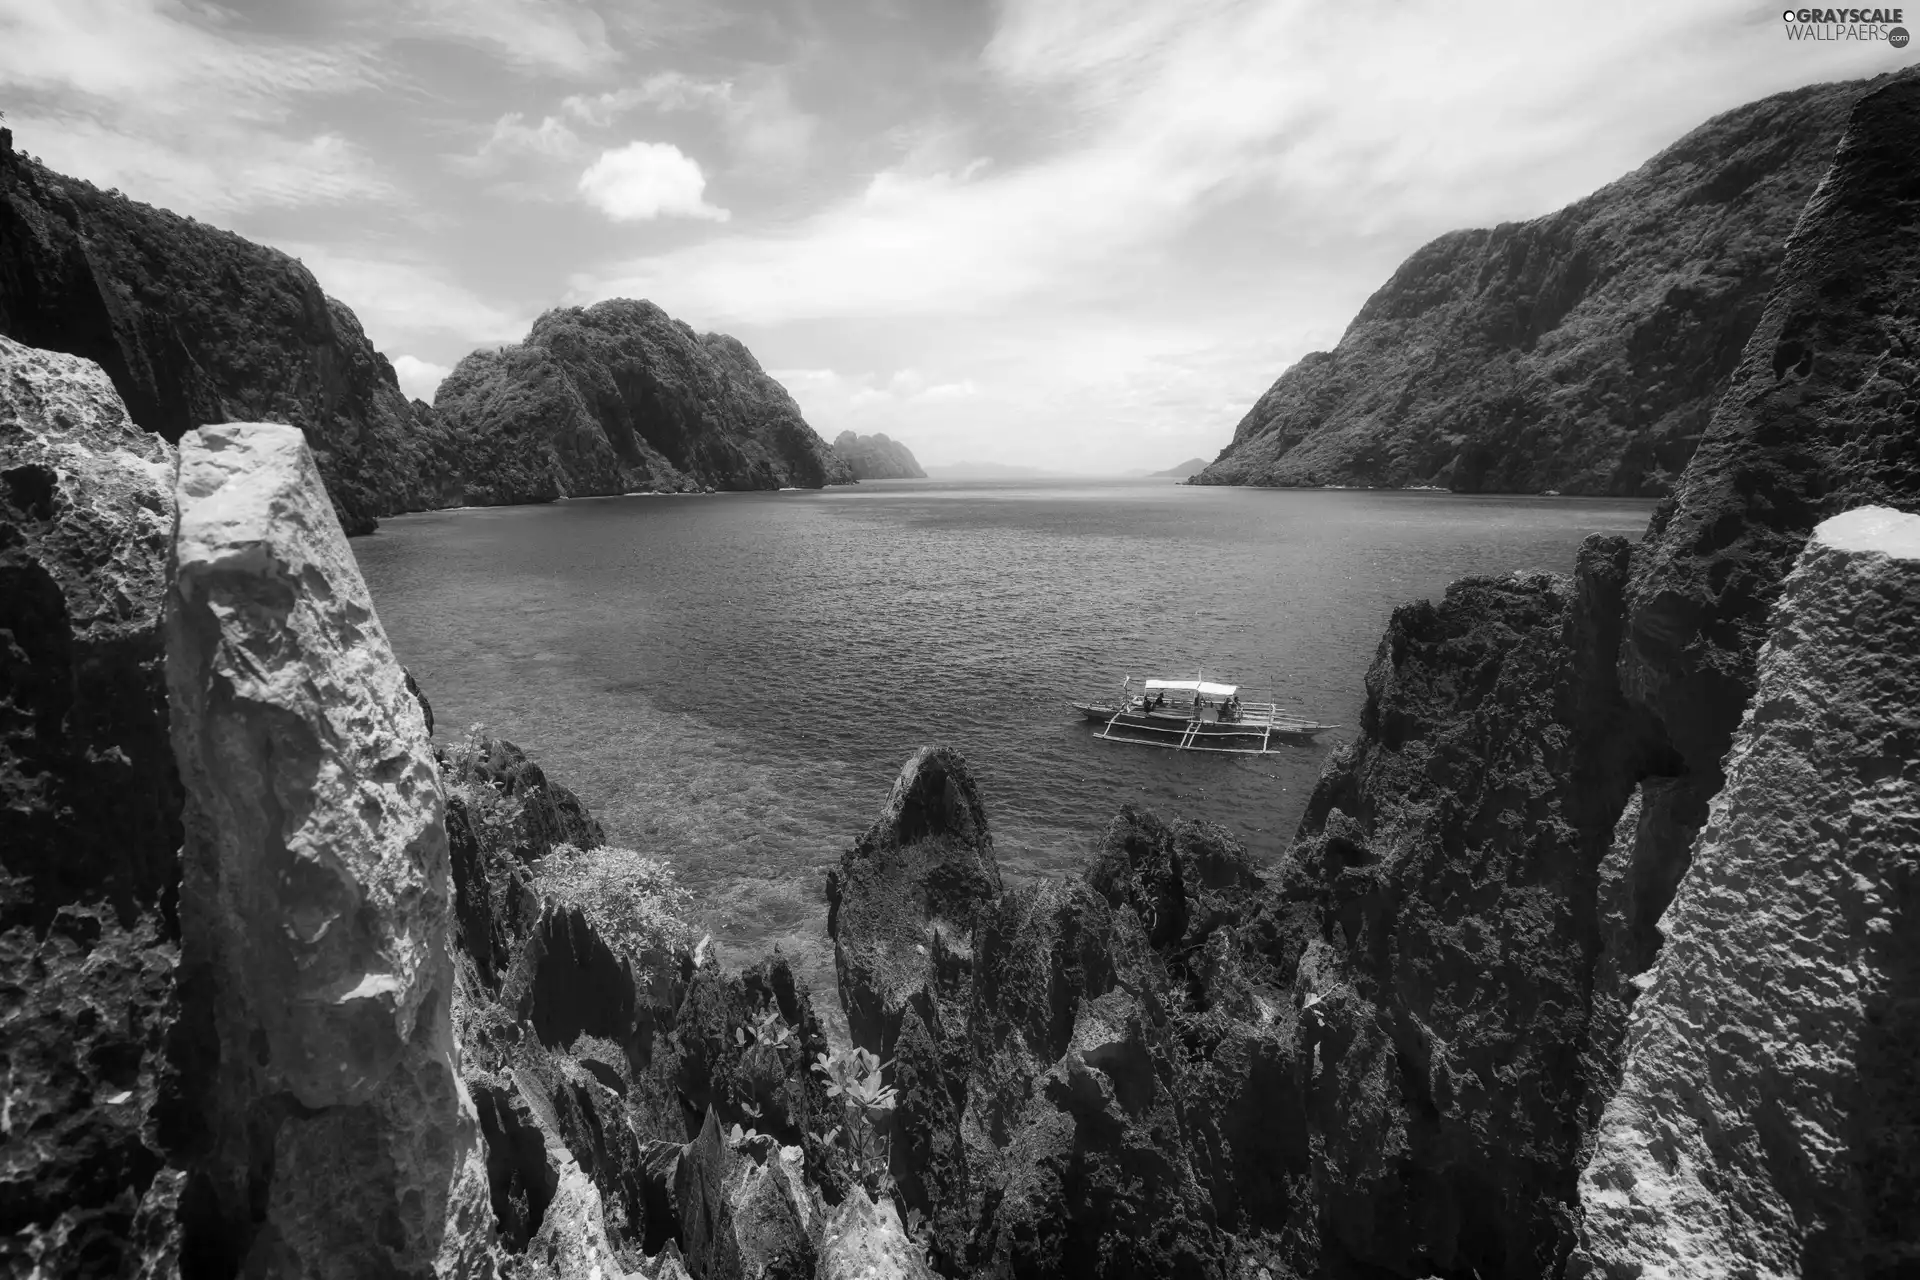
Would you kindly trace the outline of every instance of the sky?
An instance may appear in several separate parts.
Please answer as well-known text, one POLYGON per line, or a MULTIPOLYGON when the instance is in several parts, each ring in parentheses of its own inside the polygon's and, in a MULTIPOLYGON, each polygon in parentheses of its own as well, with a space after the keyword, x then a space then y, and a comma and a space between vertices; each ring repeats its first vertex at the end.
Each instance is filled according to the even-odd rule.
POLYGON ((1789 41, 1778 8, 1726 0, 1592 4, 1466 0, 619 0, 0 0, 0 105, 21 149, 70 174, 285 249, 355 311, 410 393, 425 398, 466 352, 518 341, 542 311, 622 296, 648 298, 697 328, 735 334, 794 395, 818 432, 887 432, 932 466, 975 460, 1089 473, 1155 469, 1222 449, 1241 416, 1289 363, 1333 344, 1358 308, 1412 250, 1443 231, 1545 214, 1627 172, 1713 114, 1777 90, 1897 69, 1920 57, 1920 44, 1789 41))

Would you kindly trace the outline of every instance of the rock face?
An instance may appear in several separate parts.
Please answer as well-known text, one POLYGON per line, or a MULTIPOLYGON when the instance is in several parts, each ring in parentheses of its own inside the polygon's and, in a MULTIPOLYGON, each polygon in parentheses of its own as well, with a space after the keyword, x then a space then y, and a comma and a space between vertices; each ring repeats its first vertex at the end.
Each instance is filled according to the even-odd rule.
POLYGON ((863 436, 849 430, 841 432, 833 442, 834 451, 849 464, 853 477, 859 480, 927 478, 908 447, 882 433, 863 436))
POLYGON ((1399 486, 1436 485, 1460 491, 1664 495, 1686 465, 1775 282, 1789 233, 1829 161, 1850 107, 1867 86, 1858 82, 1810 87, 1764 99, 1714 118, 1624 178, 1559 212, 1527 222, 1446 234, 1416 252, 1364 306, 1333 351, 1309 354, 1286 371, 1238 424, 1232 444, 1193 481, 1202 484, 1399 486))
POLYGON ((0 337, 0 1070, 5 1076, 5 1118, 0 1133, 0 1270, 19 1275, 131 1275, 164 1264, 165 1232, 150 1230, 176 1184, 163 1169, 167 1142, 180 1136, 168 1103, 165 1053, 178 945, 179 785, 168 740, 161 617, 173 517, 171 448, 134 425, 104 372, 86 359, 24 348, 0 337))
POLYGON ((459 451, 431 413, 422 413, 402 395, 389 362, 371 346, 349 308, 325 296, 310 273, 291 257, 233 235, 50 171, 9 147, 0 147, 0 332, 24 344, 84 356, 105 368, 137 424, 173 442, 198 425, 236 420, 285 421, 303 429, 344 526, 351 533, 371 532, 377 515, 459 504, 459 451))
POLYGON ((453 982, 448 854, 440 786, 419 705, 407 688, 299 430, 277 424, 222 424, 182 436, 177 491, 179 518, 166 623, 172 736, 187 793, 180 899, 184 1017, 210 1019, 215 1053, 187 1076, 205 1122, 188 1155, 184 1253, 198 1268, 315 1276, 490 1274, 492 1234, 478 1124, 456 1069, 449 1011, 453 982))
POLYGON ((849 1024, 856 1039, 890 1055, 898 1098, 887 1141, 897 1198, 924 1221, 932 1262, 945 1274, 1141 1276, 1215 1275, 1233 1258, 1279 1261, 1279 1249, 1245 1243, 1286 1225, 1289 1177, 1306 1174, 1297 1103, 1277 1093, 1297 1073, 1296 1016, 1272 986, 1274 965, 1264 951, 1282 932, 1247 855, 1217 828, 1123 811, 1085 877, 1001 890, 982 804, 963 761, 947 750, 925 749, 908 762, 877 824, 844 856, 829 885, 830 919, 849 1024))
POLYGON ((1868 506, 1823 522, 1784 583, 1758 663, 1756 689, 1688 873, 1660 926, 1666 942, 1631 1018, 1624 1080, 1607 1107, 1594 1154, 1580 1182, 1584 1258, 1601 1276, 1896 1275, 1920 1263, 1920 935, 1914 916, 1920 871, 1920 722, 1920 517, 1868 506))
POLYGON ((473 353, 461 361, 435 394, 435 413, 467 443, 465 502, 480 504, 542 501, 564 496, 650 491, 732 490, 813 487, 853 480, 851 469, 808 427, 794 401, 737 340, 718 334, 699 335, 649 302, 616 299, 585 308, 559 309, 542 315, 523 344, 473 353))

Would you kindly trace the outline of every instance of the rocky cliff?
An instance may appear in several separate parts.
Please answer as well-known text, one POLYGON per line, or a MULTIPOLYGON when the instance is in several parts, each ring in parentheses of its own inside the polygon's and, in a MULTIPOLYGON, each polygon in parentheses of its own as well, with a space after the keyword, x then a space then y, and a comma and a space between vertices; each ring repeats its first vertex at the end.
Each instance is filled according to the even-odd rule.
POLYGON ((446 427, 467 442, 465 500, 476 504, 545 501, 556 497, 647 491, 737 490, 819 486, 852 481, 852 470, 806 423, 794 401, 737 340, 722 334, 699 334, 648 302, 617 299, 587 307, 550 311, 537 320, 524 344, 475 352, 461 361, 436 392, 435 412, 446 427))
POLYGON ((1856 82, 1811 87, 1763 99, 1714 118, 1620 180, 1552 215, 1484 230, 1452 232, 1419 249, 1365 305, 1332 351, 1308 354, 1282 374, 1239 423, 1232 442, 1193 483, 1258 485, 1439 486, 1467 492, 1542 492, 1657 496, 1667 494, 1693 452, 1774 284, 1790 232, 1831 158, 1850 107, 1868 85, 1856 82))
POLYGON ((855 478, 860 480, 926 478, 926 474, 906 445, 880 433, 864 436, 851 431, 843 431, 833 442, 834 449, 849 465, 855 478))
POLYGON ((0 1268, 14 1275, 132 1274, 158 1246, 146 1202, 177 1131, 166 1062, 179 934, 178 900, 181 791, 169 744, 161 617, 172 528, 173 450, 132 422, 103 371, 86 360, 24 348, 0 337, 0 1068, 7 1082, 0 1134, 0 1268))
POLYGON ((1601 1276, 1896 1275, 1920 1262, 1920 944, 1913 889, 1920 879, 1920 722, 1920 517, 1864 506, 1821 523, 1783 584, 1757 664, 1755 688, 1688 872, 1660 926, 1665 943, 1631 1015, 1623 1081, 1606 1108, 1592 1160, 1581 1178, 1583 1261, 1601 1276))
POLYGON ((11 147, 10 135, 0 138, 0 333, 24 344, 82 356, 105 368, 135 422, 171 442, 198 425, 235 420, 280 420, 300 427, 315 454, 340 518, 351 534, 372 530, 377 515, 458 504, 462 452, 439 423, 403 396, 388 361, 369 343, 350 309, 325 295, 302 264, 273 249, 48 170, 11 147))

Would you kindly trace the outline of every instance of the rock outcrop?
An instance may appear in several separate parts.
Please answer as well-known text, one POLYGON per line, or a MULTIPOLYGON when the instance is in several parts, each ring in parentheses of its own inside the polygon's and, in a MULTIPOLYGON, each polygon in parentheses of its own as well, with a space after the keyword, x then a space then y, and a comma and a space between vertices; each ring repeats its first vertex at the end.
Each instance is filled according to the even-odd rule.
POLYGON ((891 439, 882 432, 863 436, 849 430, 840 433, 833 442, 834 451, 848 463, 856 480, 926 478, 926 474, 905 444, 891 439))
POLYGON ((180 900, 184 1018, 207 1020, 212 1051, 185 1075, 203 1123, 187 1151, 183 1249, 198 1269, 312 1276, 491 1275, 493 1235, 478 1122, 458 1073, 449 1010, 453 993, 452 908, 441 789, 420 709, 388 644, 311 455, 296 427, 229 423, 188 432, 179 442, 178 519, 166 621, 171 732, 187 795, 180 900))
POLYGON ((615 299, 589 307, 551 310, 536 321, 525 343, 476 352, 463 359, 435 393, 438 419, 466 442, 465 501, 477 504, 543 501, 557 497, 648 491, 734 490, 815 487, 854 479, 846 463, 807 425, 794 401, 737 340, 722 334, 699 335, 649 302, 615 299))
POLYGON ((1867 506, 1821 523, 1783 585, 1757 665, 1756 687, 1685 880, 1660 925, 1664 946, 1632 1014, 1623 1082, 1606 1108, 1593 1156, 1581 1180, 1583 1262, 1603 1277, 1896 1276, 1920 1261, 1920 930, 1915 921, 1920 849, 1920 517, 1867 506))
POLYGON ((1787 237, 1829 161, 1852 104, 1868 86, 1856 82, 1811 87, 1769 97, 1714 118, 1620 180, 1554 214, 1523 223, 1446 234, 1417 251, 1364 306, 1333 351, 1309 354, 1285 371, 1238 424, 1233 441, 1194 483, 1255 485, 1438 486, 1467 491, 1664 496, 1686 465, 1778 277, 1787 237))
POLYGON ((284 421, 303 429, 343 524, 351 534, 371 531, 378 515, 459 504, 462 452, 431 413, 405 399, 388 362, 368 341, 350 309, 325 295, 306 268, 282 252, 50 171, 9 146, 0 148, 0 333, 27 345, 83 356, 105 368, 136 423, 172 442, 199 425, 236 420, 284 421))
POLYGON ((161 619, 173 518, 171 447, 134 425, 104 372, 88 360, 26 348, 0 337, 0 1072, 5 1078, 4 1118, 0 1118, 0 1271, 20 1275, 133 1275, 166 1265, 165 1206, 178 1184, 164 1168, 167 1142, 179 1138, 178 1116, 169 1109, 166 1055, 178 945, 179 784, 168 739, 161 619))

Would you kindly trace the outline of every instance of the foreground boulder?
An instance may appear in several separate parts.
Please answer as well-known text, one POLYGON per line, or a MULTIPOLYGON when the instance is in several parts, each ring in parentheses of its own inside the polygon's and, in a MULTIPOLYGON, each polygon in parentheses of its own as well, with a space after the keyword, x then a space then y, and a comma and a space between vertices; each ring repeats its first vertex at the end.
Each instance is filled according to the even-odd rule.
POLYGON ((31 349, 0 337, 0 993, 0 1071, 5 1077, 5 1121, 0 1131, 0 1271, 24 1275, 128 1274, 167 1262, 165 1220, 178 1175, 163 1171, 167 1143, 180 1137, 177 1109, 168 1109, 165 1055, 178 944, 179 785, 168 740, 161 617, 173 516, 171 448, 131 422, 107 375, 89 360, 31 349))
POLYGON ((187 433, 180 445, 177 531, 166 627, 172 736, 187 794, 180 904, 186 1017, 206 1019, 214 1041, 189 1077, 204 1124, 188 1157, 193 1172, 183 1194, 187 1254, 212 1269, 308 1276, 489 1275, 493 1236, 477 1118, 457 1073, 452 1028, 451 898, 440 786, 420 709, 389 646, 300 431, 272 424, 228 424, 187 433))
POLYGON ((1920 1262, 1920 922, 1915 919, 1920 872, 1920 721, 1920 517, 1868 506, 1821 523, 1784 584, 1757 667, 1757 686, 1686 878, 1660 925, 1666 943, 1632 1015, 1623 1083, 1609 1103, 1581 1186, 1583 1262, 1610 1280, 1644 1276, 1898 1275, 1920 1262))

